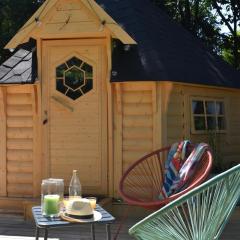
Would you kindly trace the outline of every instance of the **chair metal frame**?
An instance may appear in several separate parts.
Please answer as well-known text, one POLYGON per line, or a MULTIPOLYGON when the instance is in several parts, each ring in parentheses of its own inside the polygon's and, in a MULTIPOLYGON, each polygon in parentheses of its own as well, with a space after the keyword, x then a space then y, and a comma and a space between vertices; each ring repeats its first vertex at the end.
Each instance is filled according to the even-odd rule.
POLYGON ((144 219, 132 227, 129 232, 135 239, 142 240, 190 240, 200 240, 219 239, 219 238, 235 207, 240 197, 240 163, 238 165, 223 173, 211 179, 180 197, 144 219))
POLYGON ((193 177, 189 180, 188 185, 185 189, 177 193, 173 194, 167 198, 162 200, 158 199, 159 194, 162 189, 164 180, 164 166, 168 151, 170 150, 170 147, 165 147, 146 155, 131 165, 124 174, 121 179, 119 186, 119 192, 124 201, 130 205, 133 205, 149 209, 155 209, 155 210, 160 208, 198 186, 208 178, 212 165, 212 155, 210 151, 211 150, 207 150, 200 161, 196 172, 193 177), (152 189, 144 189, 139 186, 135 187, 133 182, 135 181, 134 175, 139 174, 139 184, 144 180, 148 184, 152 181, 152 189), (148 198, 143 198, 143 196, 147 191, 153 191, 150 193, 148 198))

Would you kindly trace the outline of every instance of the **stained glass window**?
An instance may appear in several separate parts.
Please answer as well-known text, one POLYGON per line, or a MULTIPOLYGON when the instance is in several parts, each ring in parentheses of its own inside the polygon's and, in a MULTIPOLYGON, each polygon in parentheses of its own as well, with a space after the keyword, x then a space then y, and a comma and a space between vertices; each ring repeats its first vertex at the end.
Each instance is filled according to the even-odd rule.
POLYGON ((56 90, 60 92, 73 100, 77 99, 88 92, 93 89, 93 67, 87 63, 81 60, 76 57, 71 57, 73 58, 69 59, 64 63, 63 63, 56 68, 56 90))

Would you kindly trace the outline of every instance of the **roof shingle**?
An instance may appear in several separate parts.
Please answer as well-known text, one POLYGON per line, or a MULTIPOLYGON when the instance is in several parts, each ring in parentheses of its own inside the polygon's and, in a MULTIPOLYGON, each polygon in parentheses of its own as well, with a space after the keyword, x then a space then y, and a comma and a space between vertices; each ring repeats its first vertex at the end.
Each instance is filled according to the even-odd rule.
POLYGON ((135 39, 138 44, 130 47, 128 51, 124 50, 124 45, 119 42, 113 51, 112 64, 112 70, 116 73, 112 77, 112 82, 131 81, 170 81, 218 86, 236 88, 240 88, 240 71, 235 70, 234 68, 225 62, 219 57, 212 53, 203 45, 201 41, 197 39, 181 26, 173 21, 160 9, 155 6, 148 0, 96 0, 98 4, 103 5, 106 12, 117 22, 135 39))
POLYGON ((18 47, 10 58, 3 63, 0 67, 0 84, 17 84, 32 83, 35 81, 37 74, 36 53, 35 41, 31 40, 27 43, 23 44, 18 47))
MULTIPOLYGON (((125 46, 120 41, 116 41, 116 45, 113 49, 112 58, 112 71, 116 73, 112 75, 111 82, 136 81, 168 81, 189 83, 236 88, 240 88, 240 71, 236 70, 213 53, 209 52, 202 43, 177 23, 173 22, 162 10, 156 7, 148 0, 95 0, 119 24, 137 41, 138 45, 125 46)), ((36 55, 35 40, 28 43, 20 45, 9 59, 0 66, 0 84, 11 83, 33 83, 37 75, 37 59, 36 55)))

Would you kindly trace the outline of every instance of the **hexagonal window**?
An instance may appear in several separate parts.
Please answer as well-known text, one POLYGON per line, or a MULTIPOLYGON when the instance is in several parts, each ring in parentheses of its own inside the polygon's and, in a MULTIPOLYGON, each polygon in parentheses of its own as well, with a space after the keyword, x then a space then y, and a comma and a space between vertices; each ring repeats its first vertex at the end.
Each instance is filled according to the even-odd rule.
POLYGON ((63 63, 56 68, 56 90, 62 93, 73 100, 77 99, 88 92, 93 89, 93 67, 87 63, 81 60, 76 57, 72 57, 72 58, 63 63))
POLYGON ((81 68, 81 69, 85 71, 86 75, 86 78, 92 78, 93 71, 92 66, 88 65, 90 64, 84 63, 81 68))
POLYGON ((73 90, 75 90, 79 88, 83 85, 84 85, 85 77, 85 75, 83 71, 79 69, 74 66, 75 67, 73 67, 65 72, 64 75, 65 81, 65 85, 73 90))
POLYGON ((62 64, 56 68, 56 76, 59 77, 63 77, 64 73, 64 70, 65 72, 68 68, 66 64, 64 64, 66 63, 62 64))
POLYGON ((57 79, 56 84, 56 88, 57 90, 65 95, 66 91, 67 93, 68 87, 64 85, 63 79, 57 79))
POLYGON ((73 66, 75 66, 80 67, 82 63, 83 62, 79 59, 75 57, 74 57, 69 60, 67 62, 68 67, 71 68, 73 66))

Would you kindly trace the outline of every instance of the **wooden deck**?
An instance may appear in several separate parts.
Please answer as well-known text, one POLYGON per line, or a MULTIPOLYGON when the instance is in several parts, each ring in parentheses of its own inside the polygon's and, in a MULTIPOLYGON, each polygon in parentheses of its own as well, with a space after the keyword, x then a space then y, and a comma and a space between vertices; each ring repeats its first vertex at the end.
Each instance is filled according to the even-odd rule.
MULTIPOLYGON (((30 221, 25 221, 21 215, 5 214, 0 214, 0 240, 34 240, 34 223, 30 221)), ((79 227, 79 226, 61 229, 50 230, 49 240, 90 240, 90 226, 87 225, 79 227)), ((240 235, 240 206, 235 211, 220 240, 238 240, 240 235)), ((125 221, 122 229, 120 234, 118 238, 120 240, 128 240, 132 239, 128 234, 128 229, 141 218, 143 214, 131 214, 131 216, 125 221)), ((96 240, 105 240, 105 230, 104 226, 96 226, 96 240)), ((112 236, 114 236, 119 223, 119 217, 117 217, 117 222, 112 227, 112 236)))

